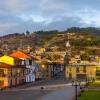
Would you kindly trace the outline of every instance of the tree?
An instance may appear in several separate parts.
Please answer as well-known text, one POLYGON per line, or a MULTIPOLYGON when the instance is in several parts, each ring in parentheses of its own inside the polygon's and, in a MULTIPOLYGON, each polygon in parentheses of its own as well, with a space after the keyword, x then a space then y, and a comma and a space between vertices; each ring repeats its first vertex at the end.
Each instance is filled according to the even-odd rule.
POLYGON ((30 33, 27 29, 26 34, 26 35, 30 35, 30 33))

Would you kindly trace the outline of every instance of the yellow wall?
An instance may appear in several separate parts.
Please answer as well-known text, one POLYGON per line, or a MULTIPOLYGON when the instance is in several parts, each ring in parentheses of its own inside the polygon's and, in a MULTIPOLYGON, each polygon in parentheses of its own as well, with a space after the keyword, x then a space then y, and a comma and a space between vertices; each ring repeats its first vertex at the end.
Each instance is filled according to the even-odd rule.
POLYGON ((8 87, 8 78, 4 78, 0 77, 0 81, 4 81, 4 82, 3 86, 0 87, 8 87))
POLYGON ((69 79, 69 74, 71 73, 72 74, 72 78, 75 78, 76 76, 76 70, 74 66, 72 67, 68 66, 67 68, 66 66, 66 74, 65 74, 67 79, 68 77, 69 79))
POLYGON ((0 69, 4 69, 5 78, 4 76, 2 76, 0 77, 0 81, 3 81, 4 85, 3 83, 3 86, 0 87, 10 87, 11 83, 12 80, 12 86, 18 85, 21 84, 21 81, 26 78, 25 75, 23 75, 22 71, 25 69, 17 68, 12 68, 12 77, 11 74, 11 69, 9 68, 2 68, 0 69), (16 78, 13 76, 17 75, 16 78), (19 75, 16 74, 19 72, 19 75))
POLYGON ((89 78, 93 77, 91 78, 95 78, 96 76, 96 66, 87 66, 87 68, 86 66, 87 70, 86 74, 87 72, 87 77, 89 78))
POLYGON ((6 76, 4 77, 0 77, 0 81, 3 81, 4 83, 2 87, 8 87, 9 86, 8 79, 7 74, 8 76, 8 69, 6 68, 1 68, 4 69, 4 73, 6 76))
POLYGON ((79 71, 80 69, 79 73, 76 72, 76 66, 66 66, 66 78, 70 78, 69 77, 70 72, 72 74, 72 78, 75 79, 76 78, 76 74, 86 74, 87 77, 90 78, 95 78, 96 76, 96 66, 86 66, 86 73, 83 72, 83 66, 79 66, 79 71))

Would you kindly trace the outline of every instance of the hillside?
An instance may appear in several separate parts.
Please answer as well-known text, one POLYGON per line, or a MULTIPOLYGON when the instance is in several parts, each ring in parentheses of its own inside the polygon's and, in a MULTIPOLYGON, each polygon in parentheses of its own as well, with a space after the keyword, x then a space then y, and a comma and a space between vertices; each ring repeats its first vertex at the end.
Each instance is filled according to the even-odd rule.
POLYGON ((99 36, 100 36, 100 28, 91 27, 83 28, 77 27, 74 27, 67 29, 67 32, 71 32, 80 33, 87 34, 87 33, 92 35, 99 36))
POLYGON ((39 47, 43 47, 48 48, 52 47, 57 46, 59 50, 66 50, 66 48, 65 44, 67 40, 67 33, 70 32, 69 36, 69 40, 72 48, 81 48, 79 49, 94 47, 99 48, 100 46, 100 37, 97 37, 100 35, 99 33, 99 29, 97 32, 95 28, 91 29, 92 28, 77 28, 73 27, 75 28, 71 28, 64 32, 58 32, 57 30, 51 31, 40 31, 32 33, 28 32, 26 34, 24 33, 19 33, 9 34, 2 37, 0 37, 0 47, 1 49, 5 49, 5 50, 7 49, 14 50, 18 48, 22 48, 24 49, 27 45, 28 47, 28 45, 32 47, 34 51, 34 48, 39 47), (95 33, 96 31, 96 35, 94 35, 95 33))

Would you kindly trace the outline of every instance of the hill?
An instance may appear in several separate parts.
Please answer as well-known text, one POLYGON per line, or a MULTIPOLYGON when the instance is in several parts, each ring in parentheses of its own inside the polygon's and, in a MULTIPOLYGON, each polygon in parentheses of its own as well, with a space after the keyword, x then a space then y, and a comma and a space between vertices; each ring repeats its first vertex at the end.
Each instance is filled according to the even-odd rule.
POLYGON ((80 49, 85 48, 89 47, 87 48, 94 47, 99 48, 100 46, 100 37, 97 36, 100 36, 100 30, 96 28, 88 27, 90 28, 83 28, 73 27, 66 30, 67 31, 60 32, 56 30, 50 31, 39 31, 31 33, 27 31, 26 33, 16 33, 10 34, 0 37, 0 49, 4 49, 5 50, 9 49, 12 50, 16 50, 18 48, 26 49, 24 48, 28 46, 28 45, 32 47, 34 51, 34 48, 39 47, 43 47, 47 48, 56 47, 54 46, 58 47, 59 50, 66 50, 66 46, 65 45, 66 41, 68 41, 68 34, 66 33, 70 33, 69 36, 69 40, 72 48, 82 48, 80 49))

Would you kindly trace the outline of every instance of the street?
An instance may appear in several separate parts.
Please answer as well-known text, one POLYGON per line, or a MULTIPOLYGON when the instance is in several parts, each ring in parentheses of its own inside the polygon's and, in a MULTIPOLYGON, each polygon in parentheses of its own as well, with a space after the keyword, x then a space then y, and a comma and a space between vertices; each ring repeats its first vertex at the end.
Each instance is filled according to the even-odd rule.
POLYGON ((25 91, 6 91, 2 92, 4 91, 0 92, 0 100, 38 100, 36 99, 42 96, 45 95, 50 91, 44 91, 34 90, 36 91, 32 90, 29 90, 25 91))
POLYGON ((67 87, 63 88, 62 88, 52 92, 48 94, 43 96, 37 100, 72 100, 74 97, 74 87, 70 86, 67 87))
POLYGON ((67 100, 71 100, 73 98, 74 94, 74 87, 69 86, 65 88, 63 88, 65 87, 56 89, 52 90, 54 89, 48 90, 29 90, 23 91, 25 90, 21 91, 20 90, 18 91, 4 91, 0 92, 0 99, 3 100, 55 100, 55 99, 59 100, 63 99, 61 100, 66 100, 67 97, 67 100))
POLYGON ((72 87, 70 83, 65 84, 65 83, 62 82, 61 84, 60 81, 54 82, 51 81, 51 86, 50 84, 50 80, 47 85, 47 82, 44 86, 44 88, 42 91, 41 88, 42 87, 44 83, 41 83, 42 85, 32 86, 28 85, 28 88, 27 85, 25 89, 25 86, 16 88, 9 89, 1 91, 0 92, 0 99, 3 100, 72 100, 74 95, 75 89, 76 88, 72 87), (55 83, 57 84, 52 84, 55 83))

